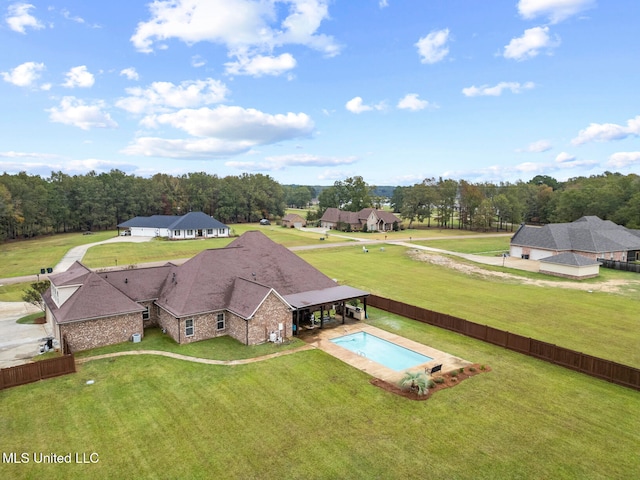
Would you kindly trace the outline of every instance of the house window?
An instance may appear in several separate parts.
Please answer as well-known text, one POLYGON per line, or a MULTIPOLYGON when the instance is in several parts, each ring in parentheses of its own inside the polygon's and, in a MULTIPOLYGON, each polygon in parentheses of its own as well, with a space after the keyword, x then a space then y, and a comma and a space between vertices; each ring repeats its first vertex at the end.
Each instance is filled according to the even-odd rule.
POLYGON ((187 234, 188 236, 192 236, 193 234, 193 230, 187 230, 187 234))
POLYGON ((174 230, 174 236, 180 236, 180 230, 174 230))
POLYGON ((144 309, 146 310, 142 312, 142 319, 144 320, 148 320, 150 317, 150 313, 149 306, 148 306, 144 309))
POLYGON ((185 336, 189 337, 194 335, 194 321, 193 319, 189 319, 185 321, 185 336))
POLYGON ((224 313, 219 313, 217 316, 217 330, 223 330, 225 327, 225 322, 224 313))
POLYGON ((207 235, 212 235, 213 233, 213 229, 207 229, 207 235))
POLYGON ((225 230, 223 229, 219 229, 219 233, 220 235, 224 235, 225 234, 225 230))

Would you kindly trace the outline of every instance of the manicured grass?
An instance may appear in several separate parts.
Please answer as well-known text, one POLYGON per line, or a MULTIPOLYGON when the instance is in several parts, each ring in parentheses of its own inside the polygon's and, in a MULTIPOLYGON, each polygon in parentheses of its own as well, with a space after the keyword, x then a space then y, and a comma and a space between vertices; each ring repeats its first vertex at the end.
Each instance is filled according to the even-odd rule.
POLYGON ((225 336, 184 345, 179 345, 170 337, 157 328, 151 328, 145 330, 143 339, 138 343, 127 342, 76 353, 76 357, 80 358, 125 351, 136 350, 155 350, 171 352, 194 357, 221 360, 234 360, 252 358, 292 349, 305 345, 303 341, 296 339, 292 339, 286 343, 282 344, 267 343, 253 346, 245 346, 233 338, 225 336))
MULTIPOLYGON (((235 236, 230 238, 201 239, 174 241, 155 239, 142 243, 112 243, 95 246, 89 249, 83 260, 84 264, 91 268, 97 268, 111 266, 120 265, 136 265, 150 262, 190 258, 204 250, 214 248, 221 248, 232 242, 236 237, 249 230, 258 230, 276 242, 287 247, 319 244, 321 235, 317 233, 275 226, 260 226, 256 224, 232 224, 232 231, 235 236)), ((344 239, 329 237, 322 243, 339 242, 344 242, 344 239)))
POLYGON ((0 248, 0 278, 38 274, 42 268, 54 267, 60 261, 70 248, 80 245, 92 243, 108 239, 116 235, 116 231, 102 231, 87 236, 80 233, 60 234, 29 240, 1 243, 0 248))
POLYGON ((505 252, 509 253, 510 241, 510 236, 488 237, 490 238, 480 237, 476 238, 467 236, 457 240, 453 239, 424 241, 414 242, 420 245, 456 252, 463 253, 493 256, 499 255, 505 252))
POLYGON ((367 375, 315 349, 262 362, 237 366, 211 366, 154 356, 122 357, 92 361, 78 366, 78 373, 0 392, 3 410, 12 414, 0 416, 4 452, 98 454, 98 464, 0 464, 0 478, 256 478, 264 479, 387 478, 528 479, 551 478, 635 478, 640 465, 636 447, 640 442, 638 393, 477 341, 373 310, 370 323, 492 368, 491 372, 480 374, 451 389, 439 392, 425 402, 416 402, 388 393, 369 384, 367 375))
POLYGON ((20 283, 16 284, 9 284, 0 286, 0 302, 21 302, 24 291, 30 287, 30 283, 20 283))
POLYGON ((39 319, 44 318, 45 314, 41 311, 23 317, 19 319, 18 319, 16 323, 21 324, 34 324, 35 320, 39 319))
MULTIPOLYGON (((345 247, 327 250, 298 251, 299 256, 341 283, 364 289, 376 294, 541 340, 631 366, 640 367, 640 351, 637 334, 640 326, 640 298, 636 291, 622 295, 529 285, 463 273, 445 267, 412 260, 404 247, 388 246, 383 253, 378 249, 370 249, 370 253, 364 254, 357 247, 345 247)), ((508 270, 518 276, 518 271, 508 270)))

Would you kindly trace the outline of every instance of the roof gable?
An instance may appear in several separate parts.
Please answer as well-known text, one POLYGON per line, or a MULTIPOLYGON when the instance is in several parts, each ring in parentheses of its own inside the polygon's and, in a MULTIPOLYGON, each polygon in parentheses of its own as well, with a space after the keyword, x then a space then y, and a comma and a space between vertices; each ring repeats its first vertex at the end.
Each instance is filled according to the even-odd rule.
POLYGON ((51 275, 48 277, 51 283, 57 287, 61 287, 82 284, 84 280, 91 271, 81 263, 79 261, 75 261, 66 271, 56 274, 51 275))

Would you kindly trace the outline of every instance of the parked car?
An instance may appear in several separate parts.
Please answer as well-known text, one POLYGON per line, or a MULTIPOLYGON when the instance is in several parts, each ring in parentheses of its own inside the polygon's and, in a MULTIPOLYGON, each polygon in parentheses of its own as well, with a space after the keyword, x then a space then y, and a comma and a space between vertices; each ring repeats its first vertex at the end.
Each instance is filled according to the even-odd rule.
POLYGON ((131 235, 131 231, 129 230, 125 230, 119 233, 120 236, 129 236, 131 235))
POLYGON ((261 224, 259 225, 271 225, 269 220, 265 218, 261 219, 259 223, 261 224))

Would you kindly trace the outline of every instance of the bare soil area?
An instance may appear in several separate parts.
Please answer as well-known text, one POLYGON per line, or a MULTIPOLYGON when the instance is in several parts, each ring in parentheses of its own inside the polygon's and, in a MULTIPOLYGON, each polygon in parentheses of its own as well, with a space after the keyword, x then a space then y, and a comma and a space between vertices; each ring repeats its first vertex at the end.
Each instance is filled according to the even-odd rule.
POLYGON ((597 291, 609 293, 619 293, 622 287, 630 287, 640 289, 640 280, 630 280, 616 279, 604 281, 600 283, 583 283, 579 281, 568 281, 540 280, 532 279, 504 272, 494 271, 488 270, 478 265, 474 265, 458 262, 454 259, 449 257, 418 250, 409 250, 410 257, 415 260, 442 266, 456 270, 466 274, 479 276, 486 278, 498 278, 520 283, 526 285, 573 289, 588 291, 597 291))

